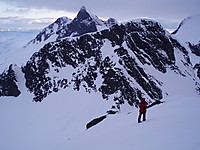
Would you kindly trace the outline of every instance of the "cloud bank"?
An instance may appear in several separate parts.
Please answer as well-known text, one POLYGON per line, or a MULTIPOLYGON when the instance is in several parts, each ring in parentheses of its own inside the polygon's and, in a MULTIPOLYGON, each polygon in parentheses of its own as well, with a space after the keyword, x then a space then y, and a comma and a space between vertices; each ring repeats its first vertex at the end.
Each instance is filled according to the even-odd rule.
POLYGON ((58 10, 62 10, 76 13, 80 8, 83 5, 87 7, 87 9, 101 17, 113 17, 117 19, 118 20, 123 20, 132 19, 132 17, 142 17, 159 18, 178 19, 182 18, 182 19, 195 14, 200 13, 200 9, 199 8, 200 4, 200 0, 189 0, 191 1, 185 0, 125 0, 121 1, 111 0, 103 0, 99 1, 89 0, 59 0, 55 1, 51 0, 33 0, 35 1, 29 0, 2 0, 7 2, 17 6, 17 7, 32 8, 38 8, 58 10))
MULTIPOLYGON (((55 0, 57 1, 51 0, 7 0, 0 0, 0 1, 13 6, 4 10, 4 14, 9 14, 14 17, 14 15, 29 18, 42 18, 47 17, 56 18, 64 16, 71 18, 75 17, 76 14, 82 6, 86 6, 87 10, 91 12, 99 17, 104 18, 108 18, 112 17, 117 19, 119 21, 128 21, 137 18, 148 18, 153 19, 159 22, 167 28, 176 28, 181 21, 191 15, 200 14, 200 10, 199 8, 200 4, 200 0, 189 0, 191 1, 185 0, 125 0, 121 1, 111 0, 103 0, 99 1, 91 0, 55 0)), ((33 20, 32 24, 37 24, 39 29, 39 25, 41 25, 49 22, 42 19, 39 21, 35 21, 33 20)), ((21 22, 27 24, 30 20, 23 20, 22 18, 21 22)), ((11 21, 16 19, 10 17, 11 21)), ((15 24, 20 23, 18 20, 15 24)))
POLYGON ((31 30, 40 30, 46 26, 47 26, 54 21, 56 20, 52 18, 44 18, 36 19, 16 17, 0 17, 0 31, 13 31, 24 30, 22 31, 31 30))

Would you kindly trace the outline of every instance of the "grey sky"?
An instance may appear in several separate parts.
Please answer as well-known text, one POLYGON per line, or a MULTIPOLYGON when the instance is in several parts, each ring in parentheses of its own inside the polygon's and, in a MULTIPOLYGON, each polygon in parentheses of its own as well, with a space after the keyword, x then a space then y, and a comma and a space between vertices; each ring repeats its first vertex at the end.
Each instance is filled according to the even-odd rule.
MULTIPOLYGON (((179 22, 185 18, 192 15, 200 14, 200 0, 97 0, 99 1, 91 0, 0 0, 13 5, 19 9, 17 10, 25 14, 25 12, 32 8, 37 9, 42 9, 57 10, 55 11, 61 10, 67 12, 77 13, 82 5, 86 6, 87 10, 98 16, 103 18, 107 18, 111 17, 115 18, 119 21, 126 21, 131 20, 137 18, 145 17, 150 18, 172 26, 177 26, 177 22, 179 22)), ((12 11, 12 8, 7 10, 12 11)), ((65 15, 68 17, 70 16, 65 15)))

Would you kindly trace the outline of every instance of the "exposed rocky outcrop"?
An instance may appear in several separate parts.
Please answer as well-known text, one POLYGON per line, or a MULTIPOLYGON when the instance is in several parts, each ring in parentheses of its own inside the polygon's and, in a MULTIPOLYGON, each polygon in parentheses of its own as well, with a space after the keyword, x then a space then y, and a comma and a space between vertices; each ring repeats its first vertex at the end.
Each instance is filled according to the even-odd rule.
POLYGON ((7 70, 6 70, 1 74, 0 75, 0 97, 3 96, 12 96, 16 97, 20 95, 21 92, 19 90, 17 84, 17 78, 13 69, 13 67, 11 64, 7 70))
POLYGON ((87 122, 86 129, 88 129, 94 126, 99 123, 105 119, 106 119, 107 116, 105 115, 103 116, 102 116, 98 118, 93 119, 93 120, 88 123, 87 122))
POLYGON ((196 44, 191 44, 193 43, 188 42, 189 48, 191 49, 192 53, 193 53, 198 56, 200 56, 200 43, 196 44))
POLYGON ((142 93, 146 92, 152 99, 162 99, 162 91, 161 87, 162 83, 155 79, 152 75, 145 71, 141 64, 146 65, 151 65, 157 70, 163 73, 167 73, 167 68, 171 68, 178 71, 176 72, 181 72, 175 64, 175 60, 174 49, 176 48, 183 52, 186 58, 186 62, 189 64, 190 62, 187 56, 187 52, 176 40, 169 36, 159 24, 153 21, 147 20, 142 20, 138 22, 129 22, 123 25, 115 25, 108 29, 88 35, 86 35, 72 39, 66 39, 46 44, 39 52, 35 53, 23 68, 23 71, 25 75, 27 88, 35 94, 34 101, 41 101, 49 94, 53 92, 57 92, 59 89, 71 86, 76 90, 80 90, 81 86, 83 86, 87 92, 94 91, 98 91, 102 93, 103 98, 108 99, 111 95, 115 95, 114 100, 118 106, 126 101, 132 106, 135 102, 134 100, 141 97, 142 93), (73 72, 68 72, 72 77, 60 77, 59 72, 68 68, 69 67, 73 68, 73 72), (110 55, 104 56, 102 48, 106 45, 109 45, 110 49, 106 49, 112 54, 110 55), (97 78, 102 78, 102 83, 97 87, 97 78), (133 82, 137 83, 141 88, 134 86, 133 82), (113 55, 118 59, 112 59, 113 55), (51 74, 57 74, 54 76, 51 74))
POLYGON ((196 63, 198 64, 195 64, 194 69, 197 70, 197 76, 200 80, 200 63, 196 63))

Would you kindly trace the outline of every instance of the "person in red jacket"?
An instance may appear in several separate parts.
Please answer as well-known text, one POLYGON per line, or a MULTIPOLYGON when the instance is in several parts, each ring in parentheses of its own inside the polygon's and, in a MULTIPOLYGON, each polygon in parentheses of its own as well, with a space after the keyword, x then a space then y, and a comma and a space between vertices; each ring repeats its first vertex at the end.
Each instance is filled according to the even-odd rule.
POLYGON ((141 123, 141 118, 143 114, 143 121, 146 121, 146 112, 148 103, 145 101, 145 98, 141 98, 141 103, 140 101, 139 107, 140 109, 139 110, 138 123, 141 123))

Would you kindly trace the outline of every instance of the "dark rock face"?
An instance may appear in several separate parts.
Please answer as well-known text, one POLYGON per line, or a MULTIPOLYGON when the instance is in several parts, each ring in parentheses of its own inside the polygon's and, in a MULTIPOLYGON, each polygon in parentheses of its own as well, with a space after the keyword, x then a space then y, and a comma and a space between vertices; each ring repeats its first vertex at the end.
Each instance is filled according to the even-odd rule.
POLYGON ((14 71, 12 67, 12 65, 10 65, 8 70, 4 71, 1 75, 0 73, 0 97, 3 96, 12 96, 16 97, 20 95, 21 92, 20 92, 16 83, 17 81, 14 71))
POLYGON ((197 71, 197 76, 200 80, 200 63, 197 63, 194 67, 194 69, 198 70, 197 71))
MULTIPOLYGON (((188 42, 189 47, 191 50, 191 52, 197 56, 200 56, 200 43, 196 44, 191 44, 193 43, 188 42)), ((200 62, 195 64, 194 63, 194 68, 196 72, 198 78, 200 79, 200 62)))
POLYGON ((71 66, 73 69, 78 68, 79 64, 83 64, 91 58, 95 58, 96 65, 92 66, 88 64, 85 64, 85 69, 81 72, 81 68, 74 73, 70 72, 68 73, 72 75, 72 81, 74 84, 74 89, 79 91, 81 82, 85 81, 87 83, 88 87, 94 89, 95 87, 94 83, 93 83, 96 78, 96 73, 97 67, 99 63, 100 48, 102 44, 101 41, 98 41, 91 37, 92 36, 85 35, 76 40, 64 40, 53 43, 49 43, 44 46, 38 53, 35 53, 23 68, 23 72, 25 73, 26 85, 32 93, 33 91, 35 96, 34 101, 43 101, 41 100, 53 91, 57 92, 59 88, 66 88, 68 85, 68 79, 66 78, 59 79, 59 71, 67 66, 71 66), (57 77, 51 77, 47 75, 51 71, 58 75, 57 77), (84 77, 82 73, 86 71, 85 75, 84 77), (91 41, 92 45, 89 44, 91 41))
POLYGON ((145 32, 143 28, 138 28, 139 32, 134 31, 138 24, 132 23, 128 23, 127 26, 131 26, 130 30, 127 32, 130 32, 127 41, 128 39, 128 44, 129 48, 133 51, 138 59, 144 64, 152 64, 155 68, 164 73, 166 72, 166 65, 173 65, 175 62, 174 51, 174 47, 172 41, 168 38, 170 37, 165 36, 165 32, 157 23, 153 24, 144 20, 141 23, 141 25, 146 25, 146 30, 147 28, 149 32, 145 32), (139 50, 142 49, 143 51, 139 50))
POLYGON ((86 129, 92 128, 90 127, 94 126, 99 123, 105 119, 106 119, 107 116, 105 115, 106 116, 102 116, 98 118, 93 119, 93 120, 88 123, 87 122, 86 129))
MULTIPOLYGON (((140 98, 144 92, 149 95, 153 99, 162 99, 162 91, 161 89, 162 83, 157 80, 151 75, 145 71, 141 64, 146 65, 151 65, 160 72, 165 73, 168 68, 172 68, 178 72, 180 72, 175 64, 174 48, 176 48, 183 52, 188 62, 187 51, 174 39, 165 33, 162 27, 157 23, 152 21, 142 20, 139 22, 129 22, 124 25, 115 25, 108 29, 95 33, 92 35, 86 35, 72 39, 66 39, 46 44, 39 52, 35 53, 22 69, 25 75, 27 88, 35 94, 34 101, 42 101, 47 95, 60 89, 73 86, 74 90, 80 90, 80 88, 85 88, 86 92, 96 91, 97 92, 101 92, 104 99, 108 99, 113 94, 116 106, 112 108, 119 108, 125 101, 132 105, 137 102, 137 98, 140 98), (106 45, 109 45, 110 49, 106 49, 112 54, 110 55, 104 56, 102 48, 106 45), (97 84, 97 78, 102 78, 102 83, 97 84), (64 71, 67 75, 61 77, 60 72, 64 71), (68 68, 72 68, 73 71, 68 72, 68 68)), ((87 14, 82 14, 81 18, 87 18, 87 14)))
POLYGON ((119 24, 116 19, 112 18, 109 18, 107 21, 107 25, 110 27, 114 25, 115 25, 119 24))
POLYGON ((61 33, 60 35, 58 30, 57 34, 59 34, 58 38, 59 39, 64 37, 73 36, 78 36, 82 35, 86 33, 89 33, 97 31, 96 25, 94 20, 91 18, 90 14, 86 11, 85 7, 82 7, 80 11, 78 13, 77 17, 73 19, 73 21, 71 23, 67 25, 67 29, 63 30, 62 31, 62 35, 61 33))
POLYGON ((200 43, 196 44, 191 44, 190 42, 188 43, 190 48, 192 52, 193 53, 198 56, 200 56, 200 43))

